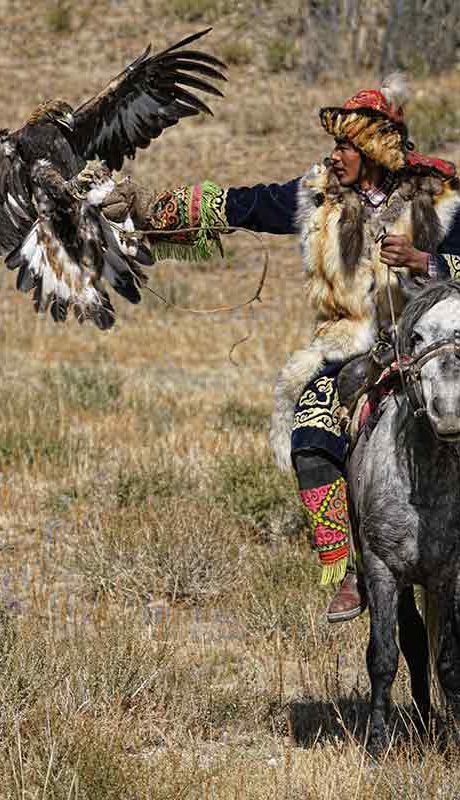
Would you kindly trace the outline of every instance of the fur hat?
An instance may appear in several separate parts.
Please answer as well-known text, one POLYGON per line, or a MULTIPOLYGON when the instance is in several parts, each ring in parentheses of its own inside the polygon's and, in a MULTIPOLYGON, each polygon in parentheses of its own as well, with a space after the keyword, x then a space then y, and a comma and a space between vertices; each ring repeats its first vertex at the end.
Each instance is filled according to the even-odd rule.
POLYGON ((406 164, 406 151, 412 147, 408 140, 408 132, 405 124, 403 107, 408 98, 408 86, 402 73, 393 73, 384 80, 380 90, 363 90, 352 97, 341 107, 325 107, 320 110, 321 122, 326 131, 337 139, 345 138, 369 158, 393 172, 404 168, 406 164))

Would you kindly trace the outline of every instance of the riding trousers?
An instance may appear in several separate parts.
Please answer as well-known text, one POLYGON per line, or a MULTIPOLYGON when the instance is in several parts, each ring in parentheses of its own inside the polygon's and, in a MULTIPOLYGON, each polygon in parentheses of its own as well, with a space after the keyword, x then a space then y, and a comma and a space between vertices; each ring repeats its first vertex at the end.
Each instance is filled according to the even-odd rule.
POLYGON ((343 362, 335 362, 327 365, 304 389, 296 405, 291 444, 292 458, 298 481, 301 500, 309 514, 313 535, 313 547, 318 553, 322 569, 321 584, 340 582, 346 573, 349 549, 349 519, 345 470, 345 465, 349 442, 348 437, 340 425, 340 403, 337 385, 337 379, 343 362))

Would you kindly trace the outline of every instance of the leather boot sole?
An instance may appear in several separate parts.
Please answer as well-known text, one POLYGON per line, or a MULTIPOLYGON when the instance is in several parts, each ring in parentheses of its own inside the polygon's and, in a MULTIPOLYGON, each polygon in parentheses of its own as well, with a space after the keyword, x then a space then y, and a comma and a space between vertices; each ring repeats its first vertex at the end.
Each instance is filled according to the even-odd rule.
POLYGON ((360 615, 367 608, 367 603, 365 603, 348 610, 333 612, 327 612, 327 619, 329 623, 333 623, 337 622, 348 621, 360 615))

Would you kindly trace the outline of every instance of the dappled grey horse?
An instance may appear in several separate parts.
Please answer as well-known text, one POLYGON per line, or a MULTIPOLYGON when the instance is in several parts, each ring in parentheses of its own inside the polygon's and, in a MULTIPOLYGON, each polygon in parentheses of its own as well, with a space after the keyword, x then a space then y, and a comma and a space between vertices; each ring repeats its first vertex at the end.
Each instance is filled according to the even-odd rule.
POLYGON ((449 280, 426 289, 407 305, 399 326, 401 352, 405 354, 405 381, 384 401, 376 425, 361 436, 350 462, 350 482, 355 516, 362 550, 365 580, 370 612, 370 639, 366 656, 371 683, 371 712, 368 750, 377 754, 388 742, 387 726, 391 687, 397 671, 398 653, 396 626, 399 621, 399 641, 410 670, 413 698, 420 721, 427 725, 430 709, 428 666, 428 643, 424 624, 414 602, 413 584, 421 584, 437 604, 439 616, 437 652, 438 677, 448 705, 460 722, 460 283, 449 280))

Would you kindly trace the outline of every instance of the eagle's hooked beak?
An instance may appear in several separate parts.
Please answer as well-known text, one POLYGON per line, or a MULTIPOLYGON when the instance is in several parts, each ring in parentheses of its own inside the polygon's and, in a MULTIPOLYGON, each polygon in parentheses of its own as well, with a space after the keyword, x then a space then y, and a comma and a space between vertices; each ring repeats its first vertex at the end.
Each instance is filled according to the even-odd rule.
POLYGON ((75 126, 74 118, 72 112, 67 112, 62 114, 58 116, 48 111, 47 116, 50 120, 52 122, 66 128, 71 131, 73 131, 75 126))
POLYGON ((60 118, 60 122, 71 131, 73 131, 75 126, 75 122, 74 119, 73 114, 69 112, 64 115, 60 118))

